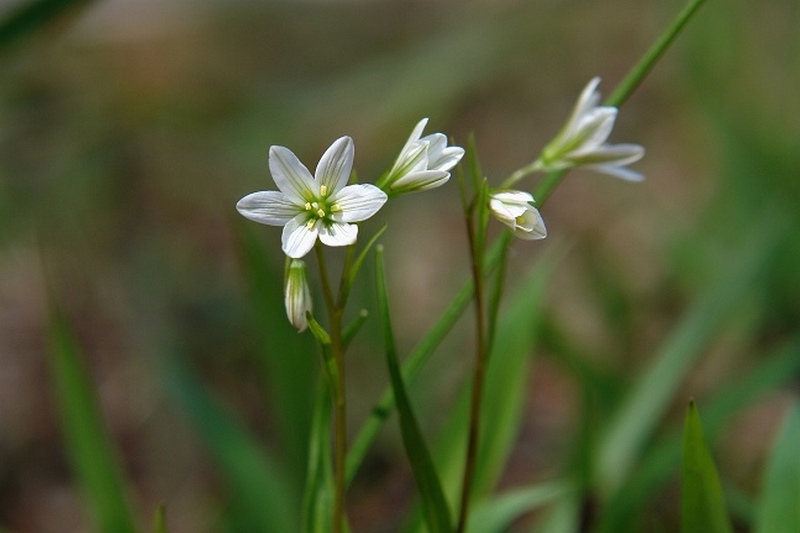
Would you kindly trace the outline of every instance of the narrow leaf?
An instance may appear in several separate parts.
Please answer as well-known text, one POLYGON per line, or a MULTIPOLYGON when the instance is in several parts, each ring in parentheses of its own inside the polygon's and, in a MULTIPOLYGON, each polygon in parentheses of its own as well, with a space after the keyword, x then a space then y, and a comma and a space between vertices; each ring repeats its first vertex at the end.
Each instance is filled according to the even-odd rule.
POLYGON ((287 473, 285 463, 274 457, 243 428, 235 422, 234 417, 218 404, 179 361, 169 360, 166 369, 167 389, 182 406, 202 438, 212 457, 220 468, 232 493, 232 503, 245 521, 252 525, 252 530, 268 533, 273 532, 297 531, 300 506, 299 489, 287 473))
POLYGON ((556 482, 548 482, 528 487, 513 489, 487 500, 476 506, 469 520, 468 530, 472 533, 499 533, 507 530, 513 521, 525 514, 548 504, 569 491, 569 487, 566 483, 556 482))
POLYGON ((698 299, 676 327, 650 365, 641 375, 606 430, 601 441, 597 459, 598 479, 604 492, 612 493, 629 473, 643 445, 652 434, 669 404, 676 390, 716 332, 738 309, 757 285, 757 281, 774 248, 774 224, 764 223, 750 232, 738 248, 731 251, 731 257, 713 284, 698 299))
POLYGON ((376 249, 376 272, 379 306, 384 332, 387 361, 392 386, 397 404, 401 433, 406 453, 410 462, 421 497, 425 520, 431 533, 452 533, 451 519, 446 499, 427 446, 425 442, 408 398, 397 358, 389 310, 388 296, 383 261, 382 246, 376 249))
POLYGON ((330 451, 331 435, 331 410, 330 393, 326 387, 320 386, 317 390, 317 398, 312 425, 312 430, 309 445, 307 475, 303 505, 303 532, 308 533, 326 533, 332 530, 333 518, 332 514, 334 495, 334 486, 332 460, 330 451))
POLYGON ((790 533, 800 531, 800 454, 797 447, 800 442, 800 402, 795 401, 786 416, 779 436, 769 457, 755 531, 759 533, 790 533))
POLYGON ((713 460, 706 444, 699 415, 695 404, 691 400, 687 412, 684 433, 683 458, 683 472, 681 502, 682 533, 731 533, 731 528, 718 475, 713 460))
POLYGON ((84 364, 80 349, 71 328, 62 312, 54 307, 50 319, 51 360, 61 421, 71 464, 87 497, 97 531, 112 531, 122 533, 134 533, 136 530, 126 497, 120 467, 108 438, 94 392, 94 388, 84 364))

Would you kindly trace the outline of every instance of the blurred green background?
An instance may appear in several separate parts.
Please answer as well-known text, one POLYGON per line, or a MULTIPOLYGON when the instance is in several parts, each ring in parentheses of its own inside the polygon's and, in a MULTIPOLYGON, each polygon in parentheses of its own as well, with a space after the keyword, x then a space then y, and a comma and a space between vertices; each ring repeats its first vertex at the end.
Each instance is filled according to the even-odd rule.
MULTIPOLYGON (((358 177, 371 182, 390 166, 416 121, 430 116, 429 131, 444 131, 462 145, 474 133, 484 171, 494 184, 534 158, 563 122, 583 85, 597 74, 607 95, 680 9, 680 1, 384 1, 112 0, 91 2, 36 2, 29 19, 25 1, 0 3, 0 8, 0 158, 0 526, 12 532, 76 532, 89 530, 92 519, 64 443, 50 352, 49 310, 55 302, 64 313, 84 356, 137 522, 148 525, 158 503, 167 502, 172 533, 248 530, 238 506, 248 507, 231 480, 246 455, 215 424, 214 412, 250 434, 279 470, 286 470, 288 510, 299 500, 317 363, 309 335, 298 336, 285 321, 281 295, 283 261, 279 229, 257 226, 238 217, 233 205, 248 192, 274 188, 265 162, 270 144, 289 146, 309 167, 340 134, 355 138, 358 177)), ((665 411, 643 422, 655 430, 634 449, 643 456, 660 435, 679 429, 685 403, 694 396, 701 411, 724 391, 737 402, 732 384, 762 369, 800 330, 800 5, 794 0, 710 0, 623 109, 611 141, 643 144, 648 155, 634 167, 648 177, 641 185, 580 171, 569 175, 543 211, 550 235, 544 242, 515 244, 510 259, 509 294, 543 255, 555 257, 527 384, 524 412, 501 486, 555 479, 577 460, 592 425, 609 425, 640 377, 688 321, 699 328, 692 356, 679 371, 665 411)), ((366 234, 388 219, 384 242, 401 354, 413 346, 467 276, 466 240, 455 182, 439 190, 394 201, 361 230, 366 234)), ((711 440, 738 530, 749 530, 766 457, 797 386, 797 365, 788 364, 782 376, 716 418, 711 440)), ((394 532, 415 491, 393 420, 381 434, 350 494, 349 516, 356 531, 394 532)), ((426 431, 435 436, 470 366, 471 314, 467 315, 411 388, 426 431)), ((377 327, 371 318, 348 359, 351 429, 359 426, 388 382, 377 327)), ((677 524, 677 473, 646 492, 626 519, 635 527, 677 524)), ((374 310, 371 267, 366 269, 352 308, 374 310)), ((536 520, 536 514, 515 523, 521 532, 536 520)))

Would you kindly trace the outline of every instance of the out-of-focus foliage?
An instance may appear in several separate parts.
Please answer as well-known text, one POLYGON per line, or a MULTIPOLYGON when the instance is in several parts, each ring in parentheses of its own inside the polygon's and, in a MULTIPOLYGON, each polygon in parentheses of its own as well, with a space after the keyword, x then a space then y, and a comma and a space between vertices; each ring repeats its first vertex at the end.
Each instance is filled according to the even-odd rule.
MULTIPOLYGON (((160 502, 167 503, 170 532, 295 530, 304 515, 303 486, 309 475, 326 484, 325 461, 306 463, 326 423, 314 415, 318 362, 311 336, 297 334, 284 317, 279 231, 239 221, 233 206, 243 194, 272 187, 265 160, 270 144, 289 146, 304 160, 313 160, 339 135, 353 135, 359 180, 372 181, 390 166, 411 126, 424 116, 462 145, 474 131, 483 171, 494 185, 531 159, 558 130, 579 89, 596 74, 606 95, 681 6, 679 2, 307 2, 137 1, 109 0, 62 11, 63 2, 15 2, 0 12, 3 21, 43 7, 55 9, 16 30, 0 52, 0 527, 13 532, 86 531, 102 505, 87 488, 81 440, 107 434, 114 450, 88 459, 116 457, 135 524, 149 525, 160 502), (63 313, 51 338, 46 278, 63 313), (92 429, 76 436, 68 422, 94 410, 92 429), (69 375, 58 360, 86 371, 69 375)), ((490 395, 491 420, 473 525, 477 531, 563 531, 581 524, 593 531, 678 530, 681 426, 687 399, 697 398, 735 530, 769 527, 799 485, 778 476, 778 465, 793 465, 786 435, 795 434, 800 318, 800 121, 800 36, 796 1, 708 3, 644 85, 622 108, 613 138, 643 144, 648 154, 637 167, 648 179, 638 186, 579 171, 568 176, 544 209, 549 239, 513 249, 498 346, 518 372, 508 378, 508 397, 490 395)), ((385 255, 397 347, 402 360, 466 279, 466 244, 455 185, 403 199, 386 208, 385 255)), ((349 519, 353 531, 395 532, 409 525, 415 490, 395 420, 391 416, 349 490, 349 519)), ((410 400, 443 479, 459 476, 435 450, 459 450, 450 427, 471 362, 471 316, 464 317, 414 380, 407 383, 410 400)), ((347 362, 353 436, 388 383, 371 274, 365 270, 353 289, 351 321, 362 307, 371 311, 347 362)))

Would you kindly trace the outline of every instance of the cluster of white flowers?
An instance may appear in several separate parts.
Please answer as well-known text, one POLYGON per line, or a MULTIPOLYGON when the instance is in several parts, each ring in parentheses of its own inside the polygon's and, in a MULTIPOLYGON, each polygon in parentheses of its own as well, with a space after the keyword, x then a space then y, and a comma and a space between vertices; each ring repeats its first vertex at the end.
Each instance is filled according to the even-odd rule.
MULTIPOLYGON (((323 154, 313 175, 290 149, 273 145, 269 152, 269 169, 279 191, 258 191, 243 197, 235 206, 244 217, 263 224, 282 227, 282 250, 289 257, 285 285, 285 306, 290 322, 302 332, 308 325, 306 315, 311 309, 311 297, 303 257, 314 247, 318 239, 327 246, 349 246, 356 242, 359 223, 375 215, 391 196, 439 187, 450 179, 450 171, 464 156, 464 148, 457 146, 448 146, 447 137, 440 132, 422 136, 428 118, 418 122, 390 170, 374 184, 350 184, 354 155, 354 142, 348 135, 337 139, 323 154)), ((624 167, 640 159, 644 153, 642 146, 630 144, 610 145, 606 142, 613 128, 617 113, 617 108, 599 105, 598 78, 594 78, 583 90, 573 111, 563 129, 543 150, 533 166, 540 170, 560 170, 579 166, 634 181, 644 179, 640 174, 624 167)), ((498 220, 509 227, 515 236, 525 240, 543 239, 548 233, 531 193, 506 188, 491 192, 488 209, 498 220)))

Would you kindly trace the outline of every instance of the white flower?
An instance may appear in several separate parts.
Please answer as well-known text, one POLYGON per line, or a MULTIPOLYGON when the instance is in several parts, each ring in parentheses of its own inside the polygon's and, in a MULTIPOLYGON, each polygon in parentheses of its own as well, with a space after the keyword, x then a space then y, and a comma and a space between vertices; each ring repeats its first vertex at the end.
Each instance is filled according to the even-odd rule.
POLYGON ((354 154, 353 140, 345 136, 335 141, 324 153, 317 166, 313 177, 291 150, 280 146, 271 146, 269 154, 269 168, 279 191, 261 191, 247 195, 237 203, 237 209, 243 216, 259 223, 276 226, 284 226, 282 237, 282 248, 285 254, 292 258, 301 258, 311 250, 318 238, 327 246, 346 246, 356 242, 358 228, 354 223, 366 220, 377 212, 387 200, 387 195, 374 185, 364 184, 346 185, 351 173, 354 154))
POLYGON ((285 286, 285 307, 288 318, 291 324, 301 332, 307 328, 308 324, 306 313, 312 311, 312 302, 306 274, 306 265, 304 261, 297 259, 290 259, 287 268, 285 286))
POLYGON ((464 154, 464 149, 458 146, 447 146, 447 137, 441 133, 435 133, 421 137, 428 120, 424 118, 418 122, 389 172, 378 182, 378 186, 394 194, 425 190, 439 187, 448 181, 450 177, 449 171, 460 161, 464 154))
POLYGON ((526 192, 511 190, 504 190, 490 195, 489 207, 491 212, 499 221, 508 226, 516 237, 527 240, 534 240, 546 238, 547 233, 546 227, 539 211, 530 204, 534 201, 533 196, 526 192))
POLYGON ((616 107, 599 106, 600 96, 596 89, 601 79, 596 77, 590 81, 581 94, 572 113, 564 127, 559 133, 544 149, 539 159, 544 168, 551 170, 564 169, 577 166, 581 166, 631 181, 639 181, 645 178, 641 174, 623 167, 642 158, 645 150, 641 145, 629 144, 610 145, 605 143, 612 130, 618 111, 616 107))

